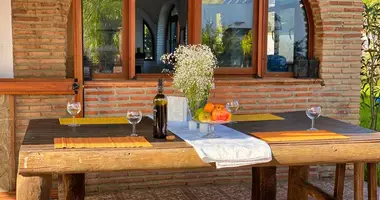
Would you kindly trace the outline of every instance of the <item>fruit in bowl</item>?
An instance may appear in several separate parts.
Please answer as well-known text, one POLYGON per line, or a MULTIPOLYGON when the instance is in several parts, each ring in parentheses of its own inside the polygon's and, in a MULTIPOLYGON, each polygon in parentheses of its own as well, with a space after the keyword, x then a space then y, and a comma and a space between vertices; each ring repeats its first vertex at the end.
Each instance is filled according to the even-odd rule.
POLYGON ((223 106, 225 105, 219 104, 207 103, 204 108, 201 108, 196 111, 195 119, 199 120, 201 122, 217 122, 215 121, 222 122, 227 122, 231 120, 231 113, 223 106))

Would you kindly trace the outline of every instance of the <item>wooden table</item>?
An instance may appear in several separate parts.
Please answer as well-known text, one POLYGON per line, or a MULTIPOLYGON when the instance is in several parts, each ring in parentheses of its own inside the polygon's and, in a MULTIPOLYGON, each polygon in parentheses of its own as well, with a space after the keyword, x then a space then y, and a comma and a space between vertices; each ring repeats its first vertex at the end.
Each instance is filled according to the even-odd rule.
MULTIPOLYGON (((137 127, 139 134, 145 136, 152 144, 153 148, 77 149, 53 149, 53 139, 59 137, 90 137, 121 136, 130 135, 131 125, 85 125, 75 128, 60 125, 57 119, 49 119, 31 120, 19 153, 19 165, 17 183, 17 200, 36 199, 48 199, 51 182, 51 176, 52 172, 64 175, 59 180, 59 190, 63 191, 62 199, 84 199, 84 173, 91 172, 109 172, 129 170, 168 169, 210 167, 215 166, 203 162, 192 147, 185 142, 178 138, 171 142, 153 139, 151 135, 151 120, 145 117, 137 127)), ((316 128, 327 130, 351 136, 351 139, 337 140, 325 140, 282 142, 270 143, 274 158, 271 162, 252 166, 253 177, 252 194, 252 200, 274 200, 276 196, 276 166, 289 166, 289 181, 288 200, 306 200, 308 194, 320 199, 343 199, 344 176, 346 163, 355 163, 355 200, 363 200, 364 163, 368 163, 369 173, 369 199, 373 200, 377 199, 376 174, 376 162, 380 161, 380 134, 373 131, 325 117, 321 117, 316 122, 316 128), (337 164, 334 197, 330 196, 307 182, 309 166, 316 164, 337 164)), ((254 132, 297 130, 304 130, 310 127, 311 122, 306 116, 304 112, 292 112, 288 113, 275 114, 286 118, 281 121, 239 122, 228 126, 245 133, 254 132)))

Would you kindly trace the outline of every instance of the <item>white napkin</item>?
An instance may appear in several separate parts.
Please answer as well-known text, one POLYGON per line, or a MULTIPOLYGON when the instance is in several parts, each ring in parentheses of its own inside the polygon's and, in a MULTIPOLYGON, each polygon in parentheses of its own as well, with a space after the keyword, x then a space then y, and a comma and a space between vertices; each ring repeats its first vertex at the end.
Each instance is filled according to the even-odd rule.
POLYGON ((168 121, 174 121, 183 122, 187 121, 187 101, 185 97, 169 96, 167 97, 168 101, 168 121))
POLYGON ((261 140, 222 125, 215 125, 215 134, 222 137, 218 138, 208 139, 201 137, 205 134, 200 133, 199 130, 188 130, 186 123, 169 121, 168 124, 168 129, 194 147, 199 156, 204 162, 209 163, 215 162, 218 169, 221 168, 236 167, 268 162, 272 160, 272 153, 268 144, 261 140))

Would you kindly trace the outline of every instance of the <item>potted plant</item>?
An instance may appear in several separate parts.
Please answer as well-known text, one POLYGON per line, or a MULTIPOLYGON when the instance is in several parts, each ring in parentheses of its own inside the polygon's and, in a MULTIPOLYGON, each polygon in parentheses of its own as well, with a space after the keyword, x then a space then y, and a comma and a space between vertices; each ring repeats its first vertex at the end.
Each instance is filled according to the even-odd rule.
POLYGON ((319 64, 320 62, 318 58, 314 57, 313 58, 309 60, 309 64, 308 68, 309 74, 309 78, 318 78, 319 76, 319 64))
POLYGON ((297 78, 308 78, 308 61, 306 55, 306 45, 305 41, 306 37, 305 37, 301 40, 295 41, 294 44, 294 52, 295 58, 293 68, 294 77, 297 78))
POLYGON ((294 61, 294 67, 293 72, 294 78, 308 78, 308 60, 303 57, 297 57, 294 61))
MULTIPOLYGON (((165 64, 170 64, 174 66, 172 71, 170 71, 173 81, 173 88, 177 89, 182 92, 187 99, 189 108, 192 116, 195 116, 195 112, 200 108, 203 108, 206 103, 213 85, 214 77, 214 69, 217 68, 217 60, 211 49, 206 45, 181 45, 173 52, 175 53, 166 54, 161 57, 161 61, 165 64)), ((169 72, 166 69, 165 72, 169 72)))

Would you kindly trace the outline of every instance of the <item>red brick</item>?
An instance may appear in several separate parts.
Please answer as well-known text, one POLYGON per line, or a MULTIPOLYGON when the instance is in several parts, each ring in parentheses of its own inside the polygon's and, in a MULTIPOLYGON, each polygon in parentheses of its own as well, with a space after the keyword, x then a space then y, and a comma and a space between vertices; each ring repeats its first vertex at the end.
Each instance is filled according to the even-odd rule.
POLYGON ((269 108, 272 109, 289 109, 294 108, 294 107, 293 103, 292 105, 269 105, 269 108))
POLYGON ((120 103, 119 102, 118 107, 139 107, 146 106, 146 104, 144 103, 120 103))
POLYGON ((153 98, 155 97, 147 96, 134 96, 129 99, 134 100, 149 100, 153 101, 153 98))
POLYGON ((313 95, 313 93, 311 92, 308 92, 304 93, 296 93, 295 96, 298 97, 312 97, 313 95))
POLYGON ((112 91, 89 91, 84 93, 87 95, 112 95, 115 93, 112 91))
POLYGON ((277 98, 290 97, 294 95, 291 93, 273 93, 275 94, 270 94, 269 97, 273 98, 277 98))
POLYGON ((98 101, 98 98, 85 98, 84 100, 85 102, 98 101))
POLYGON ((117 104, 87 104, 86 107, 91 108, 100 108, 98 109, 105 108, 116 107, 117 104))
POLYGON ((282 90, 282 88, 258 88, 258 90, 256 91, 261 92, 278 92, 282 90))
POLYGON ((307 102, 307 99, 285 99, 285 103, 300 103, 307 102))
MULTIPOLYGON (((127 94, 145 94, 145 91, 143 90, 129 90, 125 91, 116 91, 116 94, 120 95, 127 94)), ((157 90, 154 92, 157 93, 157 90)))

